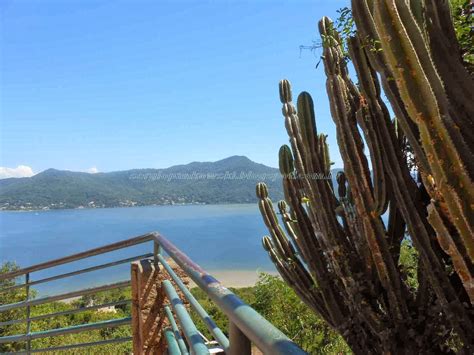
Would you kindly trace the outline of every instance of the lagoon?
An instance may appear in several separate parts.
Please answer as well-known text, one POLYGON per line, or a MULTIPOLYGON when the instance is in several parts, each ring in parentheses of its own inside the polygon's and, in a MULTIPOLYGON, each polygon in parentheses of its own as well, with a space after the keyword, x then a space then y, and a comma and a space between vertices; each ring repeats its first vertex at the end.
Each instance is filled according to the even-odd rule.
MULTIPOLYGON (((261 246, 261 238, 267 231, 258 211, 257 204, 243 205, 203 205, 157 206, 123 208, 60 210, 21 212, 0 211, 0 262, 13 261, 24 267, 104 245, 153 231, 158 231, 205 269, 216 276, 235 274, 255 276, 258 271, 274 272, 274 268, 267 254, 261 246)), ((129 277, 129 264, 76 276, 46 284, 47 288, 37 286, 37 291, 43 295, 75 290, 85 285, 90 286, 123 280, 129 277)), ((33 280, 80 268, 87 267, 110 261, 150 252, 150 243, 112 252, 32 274, 31 279, 33 280)))

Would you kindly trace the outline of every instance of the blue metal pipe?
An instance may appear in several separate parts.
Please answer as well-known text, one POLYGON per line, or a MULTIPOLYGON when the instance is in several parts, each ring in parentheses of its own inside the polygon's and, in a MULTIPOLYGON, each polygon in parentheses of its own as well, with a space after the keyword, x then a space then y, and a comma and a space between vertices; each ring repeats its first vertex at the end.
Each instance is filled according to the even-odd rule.
POLYGON ((180 323, 184 334, 187 340, 190 345, 192 353, 198 355, 210 354, 208 349, 195 325, 182 302, 171 283, 169 280, 164 280, 162 284, 166 294, 169 300, 180 323))
POLYGON ((195 298, 179 277, 173 270, 166 261, 162 255, 158 255, 158 259, 181 291, 199 316, 203 321, 218 343, 222 346, 226 353, 229 353, 230 349, 229 340, 225 335, 220 328, 219 329, 213 320, 201 305, 195 298))
POLYGON ((170 355, 180 355, 182 354, 179 347, 174 333, 172 329, 168 328, 167 328, 163 331, 168 346, 167 353, 170 355))
POLYGON ((188 350, 179 330, 173 315, 169 306, 164 306, 165 313, 170 323, 171 327, 171 328, 175 334, 175 337, 180 350, 181 354, 185 355, 189 354, 188 350))

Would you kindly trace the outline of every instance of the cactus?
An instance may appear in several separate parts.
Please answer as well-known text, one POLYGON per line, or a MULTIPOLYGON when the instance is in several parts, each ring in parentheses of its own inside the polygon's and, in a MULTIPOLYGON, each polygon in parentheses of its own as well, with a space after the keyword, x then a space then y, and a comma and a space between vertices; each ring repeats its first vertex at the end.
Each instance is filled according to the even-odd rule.
MULTIPOLYGON (((444 2, 423 1, 353 0, 353 12, 357 27, 356 35, 348 40, 349 54, 357 73, 358 86, 350 79, 343 53, 341 39, 328 17, 318 23, 323 43, 327 91, 344 168, 337 176, 337 187, 332 186, 331 180, 320 177, 329 175, 331 163, 325 135, 317 133, 313 101, 307 92, 300 93, 294 107, 290 83, 286 79, 280 82, 280 98, 290 146, 282 146, 279 153, 285 200, 278 203, 282 229, 265 184, 256 186, 260 210, 270 235, 263 238, 263 245, 282 277, 308 306, 343 336, 355 353, 441 353, 450 351, 446 344, 455 343, 460 353, 472 353, 474 333, 472 310, 474 299, 473 270, 473 226, 472 141, 469 133, 459 129, 469 127, 472 102, 462 102, 463 96, 453 96, 459 89, 442 77, 443 73, 454 70, 458 76, 463 70, 450 54, 447 63, 440 63, 439 49, 448 46, 447 38, 452 39, 448 17, 440 15, 444 2), (418 252, 418 286, 415 290, 407 284, 407 272, 399 262, 405 232, 418 252), (409 141, 418 167, 418 178, 414 178, 404 152, 404 141, 409 141), (388 108, 380 96, 384 90, 397 117, 392 121, 388 108), (368 43, 380 40, 382 51, 373 51, 368 43), (365 154, 365 144, 370 152, 370 164, 365 154), (440 39, 433 38, 435 31, 441 31, 440 39), (382 214, 388 214, 388 223, 382 220, 382 214)), ((465 88, 472 84, 467 76, 460 85, 465 88)))

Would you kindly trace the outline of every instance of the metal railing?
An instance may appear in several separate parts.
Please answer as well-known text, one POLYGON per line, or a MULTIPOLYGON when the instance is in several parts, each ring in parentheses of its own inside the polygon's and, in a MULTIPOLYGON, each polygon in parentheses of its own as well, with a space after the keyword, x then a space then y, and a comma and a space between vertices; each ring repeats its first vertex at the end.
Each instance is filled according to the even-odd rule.
POLYGON ((25 343, 24 350, 13 352, 17 354, 25 354, 49 351, 57 351, 131 341, 132 337, 126 337, 101 340, 93 342, 73 344, 58 347, 31 349, 31 340, 106 328, 117 327, 130 324, 130 317, 110 320, 36 332, 31 331, 32 322, 60 316, 73 314, 108 307, 131 304, 131 300, 121 300, 71 309, 63 311, 39 315, 31 317, 31 308, 35 306, 94 294, 105 291, 127 287, 130 285, 130 279, 112 283, 46 297, 31 298, 31 287, 74 276, 125 264, 137 260, 153 257, 154 253, 143 254, 94 266, 31 281, 31 275, 37 272, 103 254, 149 242, 155 243, 154 234, 147 234, 65 257, 42 263, 0 275, 0 281, 13 280, 19 277, 24 277, 24 282, 0 289, 0 294, 24 288, 26 292, 26 299, 20 302, 0 305, 0 313, 20 309, 25 309, 25 318, 7 320, 0 323, 0 328, 16 324, 26 323, 26 333, 0 337, 0 343, 25 343))
POLYGON ((0 305, 0 313, 16 309, 25 309, 25 318, 8 320, 0 323, 0 327, 26 322, 26 333, 0 337, 0 344, 25 342, 25 349, 13 353, 18 354, 26 354, 49 351, 58 351, 131 341, 131 337, 108 339, 91 342, 66 345, 40 349, 31 348, 31 340, 98 329, 129 325, 132 319, 128 317, 36 332, 31 332, 31 323, 42 319, 131 303, 131 300, 121 300, 83 307, 47 314, 31 316, 31 307, 39 305, 124 287, 130 285, 130 280, 123 281, 40 298, 31 298, 30 288, 33 286, 142 259, 153 258, 155 266, 159 263, 168 274, 173 282, 165 279, 161 285, 170 303, 165 305, 164 312, 169 321, 169 326, 162 331, 168 346, 167 350, 170 355, 181 354, 209 354, 213 346, 215 352, 244 355, 250 354, 252 343, 266 354, 306 354, 299 347, 258 313, 189 258, 169 241, 155 231, 144 235, 122 241, 0 275, 0 281, 25 276, 25 282, 0 289, 0 293, 22 288, 26 289, 26 299, 20 302, 0 305), (32 281, 29 279, 32 273, 94 256, 129 247, 148 242, 153 242, 153 252, 56 275, 32 281), (198 287, 206 293, 209 297, 229 319, 228 338, 223 330, 219 329, 213 320, 192 294, 164 257, 163 250, 198 287), (215 340, 210 342, 200 333, 178 295, 175 285, 186 299, 194 311, 202 320, 215 340))
MULTIPOLYGON (((229 340, 215 324, 212 319, 202 308, 186 288, 182 282, 178 282, 179 278, 168 265, 159 249, 158 258, 196 312, 202 319, 216 340, 224 349, 226 353, 235 354, 250 354, 250 348, 251 342, 266 354, 306 354, 296 344, 257 312, 198 265, 163 236, 156 233, 155 237, 158 244, 180 267, 194 282, 198 287, 206 293, 209 297, 229 319, 229 340)), ((200 351, 201 346, 193 348, 197 354, 206 354, 200 351)), ((187 332, 178 315, 179 322, 182 326, 185 337, 187 332)), ((169 293, 167 292, 169 299, 173 300, 169 293)), ((165 286, 165 291, 170 287, 165 286)))

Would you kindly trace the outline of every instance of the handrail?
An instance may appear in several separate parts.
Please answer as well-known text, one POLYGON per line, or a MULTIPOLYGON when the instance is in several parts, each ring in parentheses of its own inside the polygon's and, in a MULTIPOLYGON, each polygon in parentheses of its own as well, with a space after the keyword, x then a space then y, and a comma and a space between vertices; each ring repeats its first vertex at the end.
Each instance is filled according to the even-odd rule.
POLYGON ((64 257, 45 262, 3 274, 0 274, 0 281, 2 280, 14 278, 25 274, 35 272, 44 269, 83 259, 89 257, 105 253, 139 244, 151 241, 157 233, 150 233, 146 234, 107 245, 64 257))
POLYGON ((74 271, 45 278, 29 282, 28 284, 20 284, 1 289, 0 288, 0 292, 7 292, 16 289, 28 286, 30 287, 36 285, 43 283, 54 281, 64 278, 75 276, 85 273, 99 270, 110 267, 115 266, 129 262, 147 258, 152 257, 154 253, 148 253, 146 254, 138 255, 136 256, 111 262, 98 265, 74 271))
POLYGON ((57 295, 49 296, 41 298, 33 299, 2 305, 0 305, 0 312, 3 312, 9 310, 26 307, 27 306, 33 306, 71 298, 86 295, 97 293, 103 291, 119 288, 126 287, 130 285, 130 280, 128 280, 119 282, 80 290, 57 295))
POLYGON ((155 231, 153 234, 157 242, 166 252, 181 268, 219 307, 234 324, 261 350, 269 354, 279 355, 302 354, 307 354, 285 335, 262 316, 232 292, 221 284, 219 281, 209 274, 168 240, 155 231))

